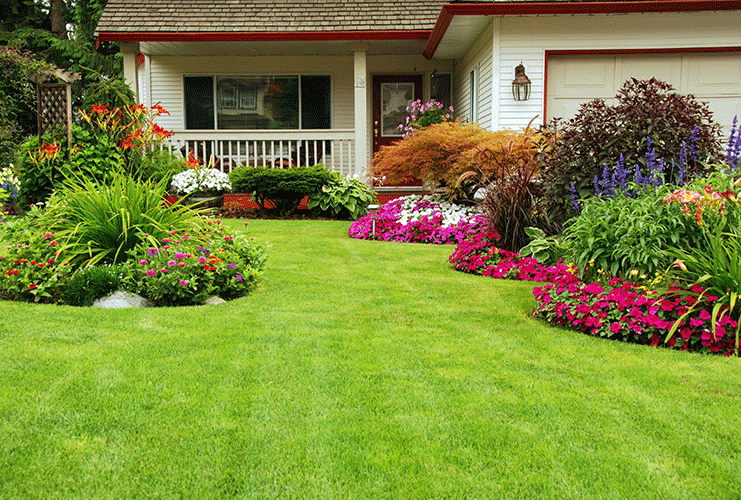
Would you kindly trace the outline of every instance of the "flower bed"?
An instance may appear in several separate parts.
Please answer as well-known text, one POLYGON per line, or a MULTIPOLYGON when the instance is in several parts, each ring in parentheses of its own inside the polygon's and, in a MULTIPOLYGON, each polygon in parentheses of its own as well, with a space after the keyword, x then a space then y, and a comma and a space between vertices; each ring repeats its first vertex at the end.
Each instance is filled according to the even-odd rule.
POLYGON ((485 216, 473 208, 455 205, 446 201, 441 196, 429 196, 411 195, 398 198, 381 206, 375 214, 369 213, 351 225, 349 235, 354 238, 384 241, 441 244, 459 243, 481 231, 486 224, 485 216))
POLYGON ((654 292, 638 284, 613 278, 606 284, 580 282, 577 268, 560 262, 554 266, 542 266, 535 259, 527 258, 497 248, 498 235, 491 233, 481 233, 459 244, 449 259, 456 270, 496 278, 539 281, 550 283, 533 289, 537 304, 533 314, 546 320, 551 324, 577 330, 591 335, 642 344, 661 345, 674 349, 715 353, 727 355, 738 354, 735 332, 737 321, 729 316, 727 306, 718 307, 715 330, 712 325, 712 316, 718 297, 705 294, 702 287, 695 285, 687 292, 674 285, 664 292, 654 292), (679 319, 677 329, 672 329, 679 319))
POLYGON ((606 287, 596 283, 551 284, 535 288, 534 293, 538 305, 533 313, 552 324, 578 330, 592 335, 642 344, 661 345, 675 349, 719 353, 729 356, 737 352, 734 331, 738 322, 729 316, 727 306, 719 308, 714 332, 712 326, 712 312, 718 297, 703 295, 703 288, 695 284, 689 294, 675 286, 664 292, 659 293, 647 291, 645 287, 613 278, 606 287), (678 328, 672 333, 672 326, 681 318, 678 328))

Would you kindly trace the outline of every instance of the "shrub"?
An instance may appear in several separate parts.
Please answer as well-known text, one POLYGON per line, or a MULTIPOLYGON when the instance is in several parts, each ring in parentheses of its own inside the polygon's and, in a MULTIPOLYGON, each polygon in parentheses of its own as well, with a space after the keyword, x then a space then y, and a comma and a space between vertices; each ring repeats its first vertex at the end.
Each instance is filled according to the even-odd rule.
POLYGON ((331 180, 318 191, 310 195, 308 199, 308 207, 335 218, 356 220, 367 213, 369 204, 378 203, 374 191, 360 179, 344 177, 338 172, 330 172, 331 180))
POLYGON ((386 241, 440 244, 458 243, 486 228, 486 218, 475 208, 453 204, 438 196, 424 196, 412 195, 393 200, 381 206, 375 214, 367 214, 350 226, 349 233, 352 238, 386 241))
POLYGON ((104 263, 117 263, 125 261, 133 249, 143 241, 157 241, 171 231, 196 231, 204 227, 198 213, 177 203, 167 207, 163 200, 166 192, 164 182, 139 181, 121 174, 113 174, 108 183, 101 183, 85 178, 69 179, 57 193, 56 202, 50 204, 48 210, 53 222, 46 230, 51 233, 60 244, 59 251, 62 258, 76 266, 81 265, 89 266, 104 263))
POLYGON ((487 177, 497 173, 487 169, 497 167, 498 163, 490 162, 478 163, 477 152, 487 149, 497 155, 502 151, 508 151, 509 159, 523 161, 539 152, 532 147, 537 141, 535 132, 528 128, 522 132, 506 130, 491 132, 484 129, 477 123, 443 122, 417 130, 390 146, 383 147, 374 156, 371 171, 373 176, 386 184, 404 184, 417 179, 452 189, 461 175, 472 170, 487 177))
POLYGON ((331 176, 329 171, 320 164, 310 167, 301 167, 286 169, 275 169, 264 167, 252 167, 242 166, 229 173, 234 191, 248 193, 252 193, 255 200, 263 209, 267 209, 269 200, 283 214, 289 214, 294 213, 303 198, 317 192, 326 184, 331 181, 331 176))
POLYGON ((227 300, 245 295, 255 284, 266 260, 264 249, 243 236, 230 234, 220 224, 220 220, 209 221, 208 230, 196 233, 181 233, 173 231, 153 245, 148 241, 139 243, 131 253, 131 258, 125 265, 125 287, 143 295, 159 306, 201 304, 210 296, 215 295, 227 300))
POLYGON ((102 266, 95 266, 93 267, 79 269, 76 273, 71 276, 61 294, 61 298, 63 302, 69 305, 86 307, 90 306, 98 299, 106 296, 118 290, 121 284, 122 279, 120 275, 121 271, 118 267, 102 266))
POLYGON ((641 81, 631 78, 618 92, 615 105, 610 106, 600 99, 583 104, 575 117, 565 122, 554 120, 545 125, 543 132, 550 139, 552 147, 549 151, 543 176, 544 194, 548 201, 551 215, 562 223, 570 212, 568 189, 572 181, 581 198, 592 192, 593 178, 600 176, 606 164, 613 167, 623 154, 623 161, 630 171, 637 165, 642 175, 647 175, 651 154, 655 160, 664 159, 666 179, 676 179, 680 162, 680 152, 686 154, 685 175, 693 177, 706 171, 706 165, 715 161, 720 153, 720 126, 712 121, 712 116, 706 104, 699 102, 693 97, 678 94, 667 84, 654 79, 641 81))

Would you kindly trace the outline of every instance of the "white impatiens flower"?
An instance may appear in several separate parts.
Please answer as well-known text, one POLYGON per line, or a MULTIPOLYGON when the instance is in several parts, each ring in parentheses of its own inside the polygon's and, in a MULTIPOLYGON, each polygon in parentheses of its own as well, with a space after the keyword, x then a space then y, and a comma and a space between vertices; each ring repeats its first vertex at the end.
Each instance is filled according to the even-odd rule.
POLYGON ((431 218, 437 215, 442 215, 441 227, 452 227, 457 225, 461 221, 468 220, 476 215, 481 214, 481 210, 476 207, 459 205, 450 202, 442 196, 438 195, 410 195, 400 198, 402 201, 401 209, 398 220, 400 224, 405 225, 410 222, 420 220, 424 217, 431 218))
POLYGON ((174 176, 171 183, 172 190, 179 194, 187 194, 199 192, 216 193, 221 193, 231 190, 231 185, 228 174, 212 168, 195 168, 186 170, 174 176))

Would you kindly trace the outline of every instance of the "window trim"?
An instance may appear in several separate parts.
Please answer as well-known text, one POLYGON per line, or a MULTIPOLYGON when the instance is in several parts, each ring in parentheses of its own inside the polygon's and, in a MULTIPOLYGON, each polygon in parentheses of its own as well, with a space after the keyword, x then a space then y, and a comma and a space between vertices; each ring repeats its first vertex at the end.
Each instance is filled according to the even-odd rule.
POLYGON ((469 121, 473 123, 478 121, 478 72, 476 68, 471 70, 469 77, 469 121))

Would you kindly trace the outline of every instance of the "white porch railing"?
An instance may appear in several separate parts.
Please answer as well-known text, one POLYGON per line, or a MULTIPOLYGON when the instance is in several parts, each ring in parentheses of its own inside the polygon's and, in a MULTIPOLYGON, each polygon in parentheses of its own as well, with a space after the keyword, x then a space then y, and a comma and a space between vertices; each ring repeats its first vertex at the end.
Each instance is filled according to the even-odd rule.
POLYGON ((205 162, 218 160, 216 167, 227 173, 240 165, 285 168, 299 166, 310 166, 322 162, 328 169, 340 172, 344 175, 363 174, 362 167, 355 165, 354 130, 338 130, 276 131, 179 131, 175 132, 165 145, 170 151, 182 154, 184 158, 188 158, 191 152, 205 162))

